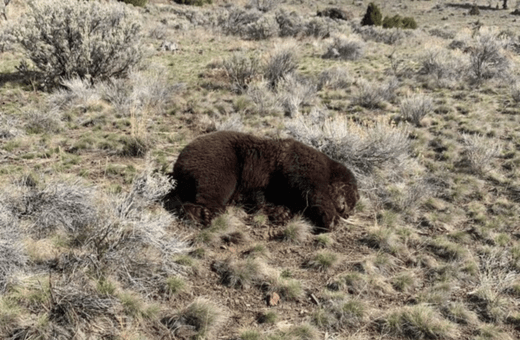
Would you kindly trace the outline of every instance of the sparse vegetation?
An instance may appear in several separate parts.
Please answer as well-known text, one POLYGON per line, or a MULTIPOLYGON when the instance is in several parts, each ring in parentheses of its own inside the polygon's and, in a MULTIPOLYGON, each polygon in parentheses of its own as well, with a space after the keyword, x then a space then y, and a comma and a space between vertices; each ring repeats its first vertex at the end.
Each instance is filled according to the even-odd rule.
POLYGON ((166 279, 166 289, 167 293, 171 295, 175 295, 180 293, 184 291, 186 288, 186 284, 184 280, 182 278, 173 276, 166 279))
POLYGON ((327 58, 349 60, 356 60, 362 57, 364 52, 364 43, 360 41, 354 40, 350 40, 338 37, 336 37, 333 43, 328 47, 328 51, 323 55, 323 58, 327 58))
POLYGON ((315 240, 316 244, 320 247, 324 247, 325 248, 331 246, 333 243, 333 241, 329 235, 325 234, 321 234, 317 236, 316 236, 315 240))
POLYGON ((244 91, 248 88, 249 83, 260 73, 260 67, 259 60, 254 57, 249 57, 239 54, 234 54, 231 58, 224 61, 224 67, 229 77, 232 82, 234 88, 240 93, 244 91))
POLYGON ((426 305, 415 305, 417 306, 404 307, 394 312, 389 313, 381 322, 383 331, 389 331, 397 335, 412 339, 417 338, 442 338, 447 339, 456 338, 457 334, 454 325, 447 321, 442 319, 432 308, 426 305))
POLYGON ((195 300, 176 315, 172 317, 165 317, 162 321, 168 328, 175 332, 179 332, 186 328, 195 330, 193 336, 200 338, 207 338, 217 333, 219 329, 223 326, 227 319, 227 313, 220 307, 211 301, 203 298, 196 298, 195 300))
POLYGON ((211 3, 205 0, 176 1, 60 2, 18 0, 0 4, 0 339, 195 339, 232 338, 270 340, 342 338, 347 339, 519 339, 520 249, 517 227, 520 222, 520 152, 518 64, 520 22, 504 10, 479 4, 479 18, 467 14, 473 5, 404 0, 399 2, 343 2, 338 8, 323 0, 297 3, 271 0, 211 3), (182 148, 199 136, 222 130, 240 131, 275 140, 292 137, 346 165, 355 174, 361 198, 347 220, 338 221, 329 233, 314 235, 312 225, 294 216, 288 207, 276 206, 255 189, 245 194, 238 207, 230 206, 205 228, 166 211, 162 199, 178 184, 170 178, 172 167, 182 148), (361 25, 369 5, 374 25, 361 25))
POLYGON ((370 83, 363 79, 362 79, 357 82, 358 88, 358 93, 354 100, 355 103, 362 106, 370 109, 381 108, 383 105, 384 101, 388 101, 393 99, 395 95, 394 93, 399 84, 395 80, 391 80, 385 84, 378 86, 370 83))
POLYGON ((467 135, 465 134, 462 136, 464 145, 461 160, 461 165, 466 167, 471 171, 482 174, 490 169, 492 159, 498 157, 501 151, 501 144, 497 141, 489 141, 486 137, 478 135, 467 135))
POLYGON ((271 88, 275 89, 279 82, 285 79, 290 75, 294 73, 298 66, 297 54, 294 48, 284 47, 274 52, 270 57, 265 67, 264 74, 265 79, 267 80, 271 88))
POLYGON ((405 120, 409 120, 410 121, 417 126, 419 126, 422 119, 428 114, 432 112, 434 108, 431 98, 426 97, 422 96, 414 96, 405 99, 401 102, 400 111, 401 109, 401 114, 405 120))
POLYGON ((338 254, 331 252, 327 251, 319 252, 310 258, 306 263, 307 266, 311 268, 323 271, 326 271, 332 268, 338 264, 339 258, 338 254))
POLYGON ((296 217, 287 223, 287 224, 281 233, 281 240, 292 243, 301 243, 305 242, 311 233, 312 227, 307 221, 300 217, 296 217))
POLYGON ((240 339, 243 340, 259 340, 261 339, 261 335, 258 331, 254 330, 249 330, 242 332, 240 335, 240 339))
POLYGON ((274 288, 280 295, 284 299, 289 301, 293 301, 298 300, 303 296, 304 292, 301 284, 298 280, 294 279, 280 279, 276 284, 274 288))
POLYGON ((470 51, 470 72, 477 82, 481 82, 485 79, 488 79, 496 77, 503 77, 508 74, 510 67, 510 60, 504 55, 500 41, 494 36, 490 34, 485 34, 480 36, 476 40, 476 46, 470 51))
POLYGON ((263 261, 259 259, 248 258, 248 259, 240 261, 234 261, 230 260, 221 262, 216 262, 212 264, 212 269, 220 275, 222 283, 231 287, 243 288, 247 288, 254 284, 260 284, 265 277, 265 265, 263 261))
POLYGON ((274 324, 278 318, 278 315, 273 311, 269 311, 260 315, 259 320, 260 323, 274 324))

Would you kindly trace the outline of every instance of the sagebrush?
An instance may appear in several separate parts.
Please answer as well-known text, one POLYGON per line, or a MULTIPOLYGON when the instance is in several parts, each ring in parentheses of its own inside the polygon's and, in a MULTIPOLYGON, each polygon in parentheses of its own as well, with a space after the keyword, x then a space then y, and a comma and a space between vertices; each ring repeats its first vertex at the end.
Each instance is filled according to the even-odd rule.
POLYGON ((60 80, 75 77, 86 78, 92 81, 107 79, 111 77, 124 77, 136 65, 140 62, 142 55, 139 44, 141 35, 141 26, 136 14, 133 10, 121 3, 80 2, 73 0, 66 0, 58 2, 45 0, 28 2, 29 9, 22 23, 18 28, 16 32, 17 39, 25 50, 26 55, 41 73, 44 81, 44 86, 53 87, 58 85, 60 80))

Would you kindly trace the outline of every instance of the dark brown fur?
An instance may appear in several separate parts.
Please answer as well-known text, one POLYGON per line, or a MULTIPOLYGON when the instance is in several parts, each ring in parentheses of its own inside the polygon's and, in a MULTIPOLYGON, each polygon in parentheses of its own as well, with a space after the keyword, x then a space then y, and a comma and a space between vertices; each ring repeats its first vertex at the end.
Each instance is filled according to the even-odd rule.
POLYGON ((275 140, 259 138, 251 135, 228 131, 221 131, 199 137, 183 149, 174 166, 172 177, 176 180, 176 188, 166 197, 166 206, 207 226, 213 217, 225 210, 225 206, 233 202, 256 205, 285 205, 292 213, 301 213, 315 224, 318 232, 331 230, 336 223, 339 217, 348 218, 359 197, 355 178, 351 171, 341 164, 331 159, 321 152, 292 139, 275 140))

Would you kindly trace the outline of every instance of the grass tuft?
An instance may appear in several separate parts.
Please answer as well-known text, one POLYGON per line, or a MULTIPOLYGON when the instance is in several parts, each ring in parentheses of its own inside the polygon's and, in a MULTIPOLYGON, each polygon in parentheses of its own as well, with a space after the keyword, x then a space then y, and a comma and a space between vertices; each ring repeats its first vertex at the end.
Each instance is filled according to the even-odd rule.
POLYGON ((421 121, 427 114, 431 113, 434 109, 433 104, 433 100, 429 97, 422 95, 416 95, 403 99, 400 105, 400 110, 401 114, 404 119, 413 123, 414 125, 419 126, 421 125, 421 121))
POLYGON ((280 237, 284 241, 290 243, 299 244, 305 242, 311 234, 312 226, 306 221, 302 218, 298 216, 289 221, 285 227, 282 231, 280 237))
POLYGON ((336 266, 337 266, 340 259, 340 257, 337 253, 329 251, 321 251, 312 256, 311 258, 306 261, 306 266, 310 268, 322 271, 326 271, 330 270, 336 266))
POLYGON ((229 259, 225 261, 217 261, 212 264, 212 268, 221 278, 221 282, 225 285, 238 288, 246 288, 254 284, 259 284, 266 277, 266 265, 260 258, 248 258, 244 260, 235 260, 229 259))
POLYGON ((472 135, 462 134, 462 140, 464 146, 459 163, 464 167, 466 167, 471 171, 481 174, 485 173, 490 170, 492 163, 492 159, 498 157, 502 151, 502 147, 499 141, 494 139, 490 139, 476 134, 472 135))
POLYGON ((339 37, 335 37, 333 42, 328 48, 327 52, 323 56, 323 58, 327 58, 347 60, 355 60, 359 59, 363 56, 365 47, 363 41, 356 40, 343 38, 339 37))
POLYGON ((438 238, 433 240, 429 243, 429 247, 435 255, 447 260, 461 260, 466 258, 469 253, 467 249, 463 246, 453 242, 449 241, 444 238, 438 238))
POLYGON ((277 321, 278 317, 278 315, 273 311, 268 311, 266 312, 261 314, 258 319, 259 323, 273 324, 277 321))
POLYGON ((299 280, 293 279, 279 279, 274 285, 273 289, 279 293, 282 298, 288 301, 296 301, 303 297, 304 291, 301 284, 299 280))
POLYGON ((312 326, 308 324, 301 324, 303 325, 294 326, 283 332, 283 338, 291 340, 318 340, 320 337, 319 332, 312 326))
POLYGON ((338 67, 332 67, 322 71, 318 77, 318 82, 317 89, 320 90, 328 88, 333 89, 347 89, 352 85, 353 81, 351 76, 346 68, 338 67))
POLYGON ((234 90, 240 93, 244 93, 247 89, 249 85, 261 72, 261 68, 260 61, 255 56, 249 57, 243 54, 235 53, 230 58, 226 59, 223 63, 224 68, 232 84, 234 90))
POLYGON ((399 239, 395 232, 392 228, 382 226, 378 226, 370 229, 367 233, 363 240, 371 247, 382 250, 388 252, 394 252, 399 243, 399 239))
POLYGON ((256 330, 247 330, 240 333, 239 339, 244 340, 259 340, 262 338, 261 333, 260 333, 256 330))
POLYGON ((476 313, 468 309, 464 303, 458 302, 452 302, 447 305, 443 310, 443 314, 447 317, 447 319, 451 321, 459 324, 472 325, 476 325, 480 322, 476 313))
POLYGON ((273 52, 265 66, 264 72, 264 76, 267 81, 272 89, 275 89, 280 81, 286 79, 287 77, 295 72, 298 66, 298 61, 297 52, 294 47, 282 47, 273 52))
POLYGON ((160 321, 174 332, 174 333, 186 328, 193 329, 197 338, 210 338, 216 335, 228 318, 227 312, 223 310, 220 306, 211 301, 204 298, 198 297, 190 304, 172 317, 165 317, 160 321))
POLYGON ((185 280, 183 278, 175 276, 173 276, 167 278, 165 283, 166 285, 166 291, 168 295, 173 296, 185 291, 187 287, 185 280))
POLYGON ((331 246, 334 242, 330 235, 326 234, 321 234, 316 236, 315 237, 315 242, 318 247, 327 248, 331 246))
POLYGON ((23 245, 21 241, 20 232, 20 223, 18 218, 8 210, 9 209, 0 202, 0 293, 5 291, 9 284, 13 282, 14 276, 16 272, 21 270, 25 267, 27 260, 27 256, 23 245))
POLYGON ((392 278, 392 284, 395 289, 402 292, 407 292, 414 288, 416 283, 416 279, 414 274, 410 272, 405 272, 397 275, 392 278))
POLYGON ((439 339, 452 339, 457 337, 458 332, 453 324, 441 318, 433 308, 424 304, 418 304, 420 305, 402 307, 388 314, 381 320, 383 333, 389 331, 397 336, 403 336, 412 339, 422 339, 426 338, 439 339))

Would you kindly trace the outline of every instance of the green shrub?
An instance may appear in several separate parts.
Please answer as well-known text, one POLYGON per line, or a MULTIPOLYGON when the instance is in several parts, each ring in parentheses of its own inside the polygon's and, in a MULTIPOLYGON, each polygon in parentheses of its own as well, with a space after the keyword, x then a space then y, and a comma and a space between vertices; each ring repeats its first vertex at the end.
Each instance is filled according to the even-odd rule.
POLYGON ((418 26, 414 18, 412 17, 406 17, 402 19, 402 28, 407 29, 416 29, 418 26))
POLYGON ((391 28, 400 27, 402 18, 398 15, 396 15, 392 17, 388 16, 386 16, 383 20, 382 24, 383 28, 391 28))
POLYGON ((477 5, 473 5, 469 12, 469 15, 480 15, 480 11, 477 5))
POLYGON ((212 4, 212 0, 174 0, 174 2, 180 4, 189 5, 202 6, 207 3, 208 4, 212 4))
MULTIPOLYGON (((50 0, 31 1, 27 4, 29 8, 23 22, 16 30, 15 34, 20 44, 25 50, 26 55, 40 72, 46 87, 53 87, 59 84, 62 79, 69 79, 76 77, 83 79, 88 79, 92 82, 104 79, 125 77, 131 68, 140 62, 142 55, 139 45, 141 28, 135 12, 123 4, 117 3, 102 3, 95 1, 64 0, 58 2, 50 0)), ((20 71, 30 73, 27 64, 24 60, 20 67, 20 71)))
POLYGON ((385 28, 396 28, 411 29, 415 29, 417 28, 417 24, 414 18, 412 17, 404 17, 404 18, 399 15, 396 15, 392 17, 389 16, 385 17, 381 25, 385 28))
POLYGON ((118 0, 125 3, 130 4, 137 7, 145 7, 145 4, 146 6, 148 0, 118 0))
POLYGON ((378 6, 373 3, 370 3, 367 9, 367 11, 361 22, 361 25, 366 26, 381 26, 382 22, 382 14, 378 6))

